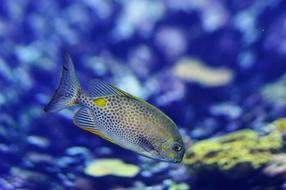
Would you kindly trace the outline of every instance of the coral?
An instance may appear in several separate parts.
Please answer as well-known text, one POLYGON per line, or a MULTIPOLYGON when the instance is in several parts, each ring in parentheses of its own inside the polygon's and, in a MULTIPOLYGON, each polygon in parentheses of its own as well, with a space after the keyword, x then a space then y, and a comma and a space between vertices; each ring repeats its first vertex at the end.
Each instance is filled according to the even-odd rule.
POLYGON ((190 185, 186 183, 182 182, 176 182, 170 179, 166 179, 159 183, 160 184, 147 185, 141 181, 136 181, 133 187, 125 188, 120 188, 122 187, 117 188, 113 188, 113 190, 168 190, 187 190, 191 189, 190 185))
POLYGON ((168 190, 189 190, 190 188, 188 184, 186 183, 181 183, 177 184, 172 184, 169 188, 168 190))
POLYGON ((283 134, 285 134, 286 132, 286 118, 282 118, 280 119, 279 119, 274 122, 273 123, 272 128, 276 129, 282 133, 283 134))
POLYGON ((84 169, 85 174, 96 177, 100 177, 108 175, 111 175, 123 177, 133 177, 137 175, 139 173, 140 169, 138 166, 124 163, 120 160, 116 159, 99 159, 97 160, 92 162, 84 169))
POLYGON ((284 176, 286 180, 286 154, 284 153, 281 154, 278 154, 273 156, 273 160, 265 167, 263 171, 266 175, 271 176, 284 176))
POLYGON ((204 63, 199 60, 192 58, 187 57, 180 60, 179 61, 175 66, 173 70, 175 75, 176 76, 181 79, 187 81, 196 82, 204 86, 210 87, 214 87, 223 86, 228 84, 233 80, 234 76, 234 75, 233 71, 227 68, 213 68, 208 66, 204 63))
MULTIPOLYGON (((286 153, 283 153, 279 154, 273 155, 273 158, 263 170, 264 173, 269 176, 281 176, 285 178, 286 180, 286 153)), ((269 130, 277 131, 278 132, 282 134, 283 136, 284 137, 286 133, 286 118, 282 118, 277 120, 268 126, 269 130)))
POLYGON ((285 87, 286 79, 286 75, 284 74, 276 81, 272 83, 266 85, 262 88, 261 93, 261 94, 266 101, 272 104, 278 105, 281 106, 285 106, 286 104, 286 91, 285 87))
POLYGON ((242 165, 247 166, 246 168, 253 169, 257 169, 269 162, 273 159, 273 153, 277 152, 283 148, 283 144, 282 133, 278 130, 273 130, 278 128, 276 122, 281 123, 281 121, 275 121, 271 126, 273 127, 268 126, 264 128, 272 129, 265 134, 260 134, 253 130, 248 129, 242 130, 228 134, 224 136, 201 141, 197 142, 192 146, 187 149, 183 163, 190 165, 194 168, 200 169, 202 167, 213 168, 222 171, 228 171, 242 165))

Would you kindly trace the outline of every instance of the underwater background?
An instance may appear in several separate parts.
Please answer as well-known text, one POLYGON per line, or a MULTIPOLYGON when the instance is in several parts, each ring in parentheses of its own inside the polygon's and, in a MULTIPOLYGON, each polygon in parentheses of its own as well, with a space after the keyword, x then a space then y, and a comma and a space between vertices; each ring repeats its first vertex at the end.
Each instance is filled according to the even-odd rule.
POLYGON ((64 189, 87 190, 164 190, 249 190, 286 190, 286 155, 285 151, 286 115, 286 4, 284 0, 255 1, 239 0, 93 0, 0 0, 0 189, 7 190, 60 190, 64 189), (73 59, 78 77, 84 87, 91 78, 100 78, 158 107, 177 123, 185 143, 186 153, 182 164, 173 164, 149 159, 123 149, 77 127, 72 123, 72 115, 77 108, 67 109, 55 114, 44 113, 43 109, 59 83, 63 60, 63 51, 68 51, 73 59))

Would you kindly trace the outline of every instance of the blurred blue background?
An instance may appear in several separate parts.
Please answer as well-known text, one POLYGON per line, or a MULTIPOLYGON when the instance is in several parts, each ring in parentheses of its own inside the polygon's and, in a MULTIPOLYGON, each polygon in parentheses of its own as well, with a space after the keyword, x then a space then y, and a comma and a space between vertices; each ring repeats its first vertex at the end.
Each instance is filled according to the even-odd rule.
MULTIPOLYGON (((172 188, 193 189, 264 189, 260 178, 252 183, 242 183, 240 187, 232 186, 237 183, 228 182, 208 185, 197 183, 198 177, 190 175, 186 166, 161 163, 144 158, 101 139, 74 126, 71 119, 74 109, 65 110, 56 114, 46 114, 42 110, 57 86, 59 81, 62 64, 62 53, 65 49, 70 53, 75 65, 78 76, 84 87, 91 78, 100 78, 149 102, 158 107, 175 121, 187 142, 191 139, 195 141, 218 136, 244 128, 248 128, 258 131, 267 123, 285 116, 286 88, 284 84, 280 85, 278 90, 267 90, 266 86, 279 80, 286 72, 286 3, 282 0, 256 1, 236 0, 221 1, 217 0, 103 0, 48 0, 0 0, 0 174, 0 189, 7 189, 141 189, 168 189, 172 188), (118 159, 141 168, 136 177, 121 177, 110 175, 99 177, 90 176, 84 170, 92 160, 109 158, 118 159)), ((273 190, 283 188, 283 180, 274 180, 270 185, 273 190)))

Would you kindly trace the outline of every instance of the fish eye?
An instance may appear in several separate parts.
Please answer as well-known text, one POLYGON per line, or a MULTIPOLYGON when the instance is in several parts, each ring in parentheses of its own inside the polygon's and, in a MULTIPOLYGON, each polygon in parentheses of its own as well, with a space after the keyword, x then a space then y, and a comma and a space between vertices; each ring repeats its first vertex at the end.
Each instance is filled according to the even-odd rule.
POLYGON ((182 150, 182 145, 181 145, 177 143, 175 143, 174 145, 173 143, 172 149, 173 151, 178 152, 182 150))

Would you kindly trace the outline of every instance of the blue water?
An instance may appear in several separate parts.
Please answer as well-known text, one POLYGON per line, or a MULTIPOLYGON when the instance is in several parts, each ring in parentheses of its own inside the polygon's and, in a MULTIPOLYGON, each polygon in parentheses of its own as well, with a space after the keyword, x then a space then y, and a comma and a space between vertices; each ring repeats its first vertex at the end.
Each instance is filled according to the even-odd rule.
MULTIPOLYGON (((196 175, 190 175, 185 166, 162 163, 144 158, 101 139, 74 126, 72 122, 72 115, 76 108, 69 109, 56 114, 43 113, 43 108, 47 103, 58 85, 62 64, 62 51, 68 51, 73 59, 79 79, 85 88, 89 79, 98 78, 109 82, 157 106, 175 121, 184 136, 195 141, 217 136, 245 128, 258 130, 266 123, 285 116, 285 105, 277 106, 274 100, 266 102, 261 92, 266 85, 275 82, 286 73, 286 3, 282 0, 261 1, 177 0, 154 1, 146 0, 104 0, 47 1, 17 0, 1 0, 0 5, 0 172, 0 189, 80 189, 84 190, 99 189, 126 189, 130 188, 145 189, 169 189, 168 180, 177 183, 186 183, 192 189, 204 190, 219 189, 283 189, 284 178, 280 176, 271 178, 267 177, 260 171, 254 171, 247 176, 232 180, 223 175, 217 180, 213 180, 217 174, 202 172, 196 175), (233 80, 226 83, 213 86, 194 80, 188 80, 174 73, 174 68, 185 58, 198 60, 206 66, 216 70, 223 67, 232 72, 233 80), (115 158, 140 167, 140 173, 134 177, 129 178, 110 175, 103 177, 92 177, 83 172, 85 167, 90 161, 100 158, 115 158), (214 107, 222 108, 223 103, 229 106, 227 111, 213 111, 214 107), (30 155, 42 155, 40 160, 30 155), (69 149, 76 150, 74 154, 69 153, 69 149)), ((214 77, 209 73, 208 78, 214 77)))

